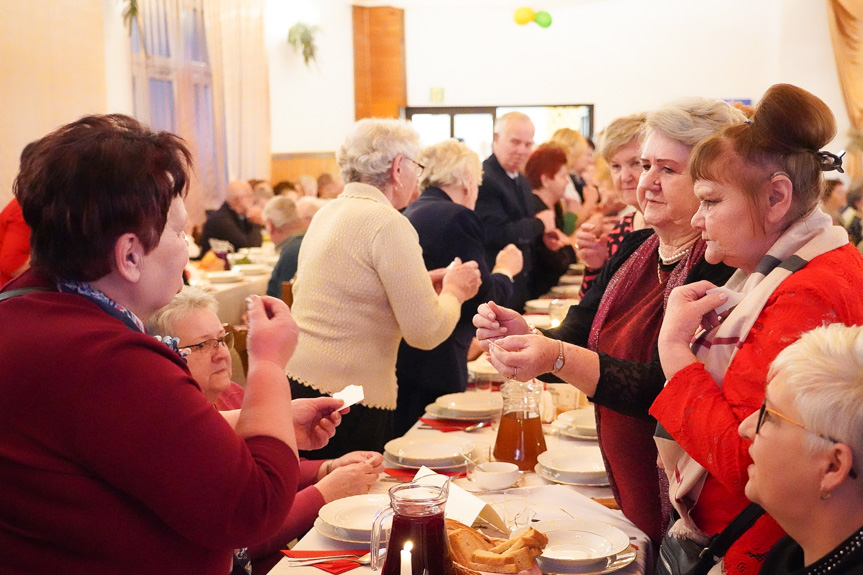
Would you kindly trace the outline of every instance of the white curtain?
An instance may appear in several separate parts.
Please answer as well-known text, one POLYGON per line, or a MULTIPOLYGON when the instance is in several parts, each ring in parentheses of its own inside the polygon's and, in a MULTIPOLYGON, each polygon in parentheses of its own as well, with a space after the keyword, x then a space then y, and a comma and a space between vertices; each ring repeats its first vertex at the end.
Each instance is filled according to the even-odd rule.
POLYGON ((213 77, 213 101, 215 110, 223 110, 223 114, 216 113, 215 134, 224 135, 226 142, 226 160, 228 179, 260 179, 269 180, 271 171, 269 85, 267 54, 264 39, 264 24, 265 0, 203 0, 208 46, 213 77))

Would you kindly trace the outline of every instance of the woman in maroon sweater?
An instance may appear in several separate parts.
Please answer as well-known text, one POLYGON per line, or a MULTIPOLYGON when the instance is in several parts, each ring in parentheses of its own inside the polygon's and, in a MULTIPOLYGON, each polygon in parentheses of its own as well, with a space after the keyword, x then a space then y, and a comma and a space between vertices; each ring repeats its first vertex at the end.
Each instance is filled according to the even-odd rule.
POLYGON ((231 568, 232 549, 249 546, 278 531, 296 493, 298 468, 297 447, 325 445, 339 421, 340 401, 329 398, 293 405, 283 370, 296 342, 297 328, 286 306, 277 300, 256 298, 249 305, 250 329, 248 394, 234 429, 204 398, 177 350, 143 332, 143 323, 182 288, 182 271, 187 262, 184 197, 187 186, 191 155, 177 136, 149 131, 130 117, 115 115, 85 117, 44 137, 16 179, 15 191, 32 234, 32 267, 0 292, 0 438, 0 573, 226 574, 231 568))

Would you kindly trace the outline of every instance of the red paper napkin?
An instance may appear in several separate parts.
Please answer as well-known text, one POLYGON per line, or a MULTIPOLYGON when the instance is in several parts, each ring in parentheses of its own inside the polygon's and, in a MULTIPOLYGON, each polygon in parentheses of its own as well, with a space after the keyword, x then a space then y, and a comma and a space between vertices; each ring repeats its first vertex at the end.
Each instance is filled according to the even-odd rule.
MULTIPOLYGON (((289 557, 296 558, 312 558, 344 553, 345 554, 354 554, 360 556, 368 552, 368 548, 363 549, 347 550, 282 550, 282 553, 289 557)), ((335 575, 347 572, 360 566, 359 562, 348 560, 336 560, 317 564, 313 566, 335 575)))
POLYGON ((420 421, 434 428, 439 431, 444 432, 462 431, 467 427, 476 423, 479 421, 463 421, 459 420, 437 419, 421 417, 420 421))

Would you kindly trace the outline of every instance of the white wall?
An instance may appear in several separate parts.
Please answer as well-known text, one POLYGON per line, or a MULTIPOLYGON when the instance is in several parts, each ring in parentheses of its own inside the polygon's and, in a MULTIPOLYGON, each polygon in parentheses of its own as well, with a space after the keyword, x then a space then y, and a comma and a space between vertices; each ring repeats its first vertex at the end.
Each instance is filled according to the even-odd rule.
POLYGON ((721 3, 686 0, 602 0, 580 3, 547 1, 544 5, 554 19, 550 28, 543 29, 533 23, 519 27, 512 18, 516 6, 541 6, 522 1, 442 6, 405 0, 408 101, 411 106, 441 105, 454 106, 595 103, 595 128, 598 132, 615 117, 651 108, 679 97, 693 95, 723 98, 751 98, 754 104, 771 84, 782 82, 794 83, 818 95, 834 110, 840 128, 837 149, 844 146, 849 120, 842 100, 829 33, 825 2, 814 0, 725 0, 721 3), (444 88, 444 104, 434 104, 429 100, 431 86, 444 88))
POLYGON ((268 0, 266 10, 266 42, 269 55, 272 140, 272 153, 332 151, 339 147, 354 121, 353 42, 352 6, 350 0, 268 0), (297 20, 321 26, 316 38, 319 51, 316 61, 305 65, 301 54, 296 53, 287 43, 288 30, 297 20))

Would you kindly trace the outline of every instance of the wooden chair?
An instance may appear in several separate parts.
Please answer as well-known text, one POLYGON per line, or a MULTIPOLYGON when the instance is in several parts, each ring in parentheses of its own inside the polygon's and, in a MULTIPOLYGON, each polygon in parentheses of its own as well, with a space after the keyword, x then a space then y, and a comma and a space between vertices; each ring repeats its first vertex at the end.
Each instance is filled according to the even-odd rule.
POLYGON ((289 281, 282 282, 282 292, 281 299, 285 302, 288 307, 291 307, 293 303, 293 297, 292 290, 295 278, 289 281))
POLYGON ((226 333, 233 332, 234 334, 234 349, 237 353, 241 361, 243 371, 243 375, 248 373, 248 361, 247 342, 248 328, 244 325, 233 325, 225 323, 223 327, 226 333))

